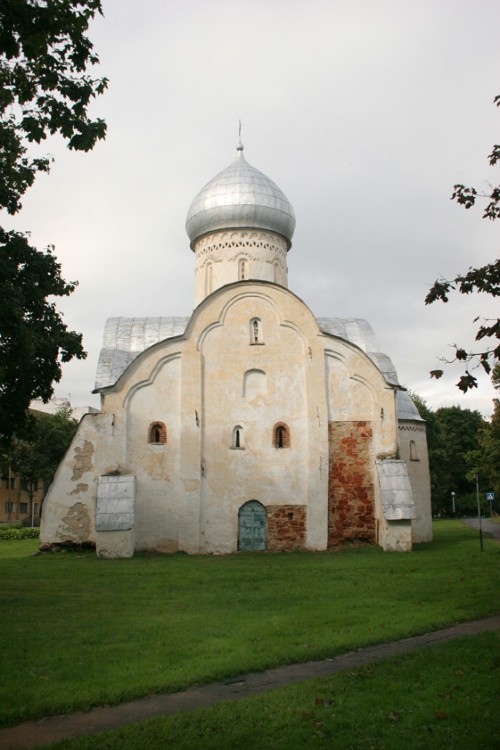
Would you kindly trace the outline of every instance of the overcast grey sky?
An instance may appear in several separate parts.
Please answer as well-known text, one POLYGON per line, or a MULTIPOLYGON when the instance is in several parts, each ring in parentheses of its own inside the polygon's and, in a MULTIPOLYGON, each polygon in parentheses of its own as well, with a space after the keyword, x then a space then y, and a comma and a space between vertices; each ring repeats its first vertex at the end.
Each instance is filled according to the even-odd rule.
POLYGON ((458 370, 435 382, 427 375, 454 342, 471 345, 473 318, 497 314, 491 299, 457 297, 445 305, 423 306, 431 282, 492 261, 498 256, 499 226, 481 219, 480 207, 467 212, 449 199, 455 182, 487 187, 499 179, 486 160, 493 144, 499 142, 500 112, 491 102, 500 91, 499 56, 500 3, 496 0, 147 0, 103 0, 104 16, 92 24, 90 35, 102 62, 95 73, 109 77, 111 86, 92 108, 108 122, 108 137, 89 154, 71 153, 56 138, 43 147, 57 158, 50 176, 40 176, 25 198, 22 213, 6 221, 12 227, 31 231, 32 242, 41 248, 53 242, 66 279, 81 282, 72 297, 57 303, 70 327, 82 332, 89 359, 67 365, 55 396, 71 395, 73 405, 99 404, 91 394, 105 320, 111 316, 190 315, 194 304, 194 260, 183 225, 193 196, 212 177, 234 159, 240 117, 246 159, 280 185, 296 211, 297 227, 289 259, 289 286, 318 316, 365 317, 375 330, 380 349, 391 355, 402 383, 425 398, 432 407, 456 404, 490 413, 493 390, 484 377, 479 390, 463 397, 455 386, 458 370))

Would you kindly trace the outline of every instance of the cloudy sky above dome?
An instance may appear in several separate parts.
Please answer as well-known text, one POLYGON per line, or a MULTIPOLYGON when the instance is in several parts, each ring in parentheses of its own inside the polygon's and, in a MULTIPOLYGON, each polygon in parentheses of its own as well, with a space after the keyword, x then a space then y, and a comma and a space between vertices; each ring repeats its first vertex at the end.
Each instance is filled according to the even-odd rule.
POLYGON ((423 305, 427 290, 438 276, 450 277, 497 258, 499 225, 481 219, 481 208, 465 211, 449 199, 455 182, 484 187, 498 183, 498 170, 488 166, 487 155, 499 140, 500 112, 491 102, 500 93, 498 43, 500 4, 497 0, 309 0, 253 0, 115 1, 103 0, 104 16, 93 23, 90 34, 102 62, 96 73, 110 78, 110 88, 92 109, 108 122, 108 137, 90 154, 71 154, 57 138, 44 145, 56 160, 50 176, 40 176, 25 198, 23 211, 4 225, 31 232, 31 241, 39 247, 54 243, 65 279, 81 282, 72 297, 57 303, 70 327, 83 332, 88 360, 67 364, 55 396, 71 395, 72 403, 99 405, 92 391, 105 320, 114 316, 189 316, 194 305, 194 259, 184 227, 187 210, 199 189, 234 159, 240 118, 246 159, 276 182, 293 205, 297 226, 289 256, 289 287, 320 317, 366 317, 375 331, 380 349, 392 357, 401 382, 435 406, 456 404, 490 413, 493 391, 484 377, 480 389, 463 397, 455 387, 458 369, 436 382, 427 376, 454 342, 471 346, 473 318, 497 316, 491 299, 453 296, 449 304, 423 305))

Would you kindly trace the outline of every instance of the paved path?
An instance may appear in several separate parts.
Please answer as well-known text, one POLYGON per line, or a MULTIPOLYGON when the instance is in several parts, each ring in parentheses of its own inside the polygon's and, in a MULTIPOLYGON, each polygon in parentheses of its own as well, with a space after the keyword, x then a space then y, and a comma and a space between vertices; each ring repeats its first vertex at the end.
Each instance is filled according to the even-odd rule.
POLYGON ((244 675, 237 679, 192 688, 179 693, 151 696, 115 706, 98 707, 88 712, 79 712, 72 715, 51 717, 29 722, 10 728, 0 730, 0 750, 23 750, 66 738, 74 738, 112 729, 162 715, 168 715, 201 707, 207 707, 224 700, 234 701, 312 678, 328 676, 347 669, 351 669, 458 637, 490 631, 500 630, 500 615, 490 618, 468 622, 430 633, 390 643, 367 647, 329 659, 290 665, 252 674, 244 675))
MULTIPOLYGON (((481 518, 481 525, 483 534, 496 540, 500 542, 500 525, 494 522, 489 519, 481 518)), ((463 523, 468 525, 477 530, 479 530, 479 521, 477 518, 473 519, 468 518, 466 519, 461 519, 463 523)))

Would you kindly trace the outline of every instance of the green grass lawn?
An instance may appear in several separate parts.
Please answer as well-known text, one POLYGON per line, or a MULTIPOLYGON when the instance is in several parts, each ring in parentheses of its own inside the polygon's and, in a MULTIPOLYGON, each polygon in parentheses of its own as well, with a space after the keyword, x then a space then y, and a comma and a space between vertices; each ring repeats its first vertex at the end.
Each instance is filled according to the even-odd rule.
POLYGON ((435 542, 417 546, 411 554, 386 553, 374 546, 329 553, 245 554, 222 557, 175 555, 159 557, 137 556, 130 560, 99 561, 93 552, 33 555, 35 540, 0 542, 2 676, 0 696, 0 720, 5 726, 26 719, 114 702, 155 692, 171 692, 185 687, 287 663, 327 657, 354 648, 437 629, 456 622, 498 613, 500 544, 486 540, 481 554, 476 532, 456 521, 439 521, 435 526, 435 542))
POLYGON ((500 746, 500 714, 498 707, 500 696, 500 634, 489 633, 439 645, 323 679, 317 679, 237 702, 225 702, 208 709, 199 709, 169 717, 164 717, 77 740, 52 744, 50 750, 143 750, 148 747, 181 750, 265 750, 278 747, 284 750, 308 750, 314 748, 330 750, 497 750, 500 746))

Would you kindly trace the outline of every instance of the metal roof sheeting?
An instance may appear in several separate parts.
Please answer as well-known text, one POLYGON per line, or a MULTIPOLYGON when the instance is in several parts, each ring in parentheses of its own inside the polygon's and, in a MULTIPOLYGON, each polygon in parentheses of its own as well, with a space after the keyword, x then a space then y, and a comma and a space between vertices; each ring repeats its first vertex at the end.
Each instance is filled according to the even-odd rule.
MULTIPOLYGON (((114 385, 122 374, 140 353, 158 342, 183 334, 191 318, 185 317, 153 317, 137 318, 115 317, 107 320, 104 331, 103 343, 98 362, 95 384, 95 390, 114 385)), ((390 358, 377 350, 377 344, 373 330, 367 321, 363 319, 317 318, 317 322, 321 331, 348 341, 363 350, 370 358, 382 373, 387 382, 393 385, 399 385, 396 370, 390 358)), ((408 395, 403 392, 398 392, 398 414, 401 419, 422 420, 408 395)))
POLYGON ((189 317, 157 317, 135 318, 116 317, 108 319, 105 325, 103 340, 103 347, 100 352, 97 368, 95 384, 95 390, 114 385, 125 370, 141 352, 160 341, 183 334, 189 321, 189 317))
POLYGON ((239 148, 237 156, 233 163, 223 170, 205 185, 195 197, 189 209, 186 221, 186 230, 192 246, 197 238, 212 231, 241 228, 254 228, 276 232, 285 237, 290 245, 295 227, 295 216, 292 206, 282 191, 272 180, 249 164, 243 157, 242 148, 239 148))
POLYGON ((321 330, 325 333, 336 336, 348 341, 362 349, 370 358, 382 373, 387 382, 394 385, 399 385, 396 369, 389 356, 379 351, 377 342, 373 330, 370 325, 365 319, 353 318, 346 319, 336 318, 316 318, 317 322, 321 330))

